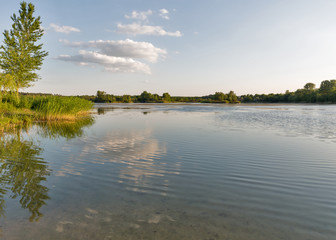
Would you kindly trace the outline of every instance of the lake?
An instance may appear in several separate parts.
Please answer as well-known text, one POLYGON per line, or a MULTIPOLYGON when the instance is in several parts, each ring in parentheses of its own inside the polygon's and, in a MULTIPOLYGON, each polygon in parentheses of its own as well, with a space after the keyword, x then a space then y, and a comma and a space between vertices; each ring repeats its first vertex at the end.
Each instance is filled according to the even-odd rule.
POLYGON ((319 240, 336 239, 336 105, 260 105, 180 104, 97 104, 91 117, 75 123, 43 123, 1 136, 0 153, 1 170, 0 183, 0 238, 5 239, 125 239, 130 240, 149 239, 193 239, 268 240, 272 239, 319 240))

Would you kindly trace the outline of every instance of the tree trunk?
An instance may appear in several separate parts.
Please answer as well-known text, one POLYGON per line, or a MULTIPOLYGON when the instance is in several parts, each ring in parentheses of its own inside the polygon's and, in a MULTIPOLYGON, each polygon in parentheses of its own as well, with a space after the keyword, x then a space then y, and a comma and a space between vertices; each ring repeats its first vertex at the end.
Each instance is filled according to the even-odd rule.
POLYGON ((16 89, 16 98, 19 103, 19 87, 17 84, 16 89))

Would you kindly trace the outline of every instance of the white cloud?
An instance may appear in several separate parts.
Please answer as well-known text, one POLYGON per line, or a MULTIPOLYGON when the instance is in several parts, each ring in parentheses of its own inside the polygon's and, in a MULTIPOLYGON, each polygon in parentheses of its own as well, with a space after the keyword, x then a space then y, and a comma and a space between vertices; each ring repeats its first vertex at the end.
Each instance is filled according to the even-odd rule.
POLYGON ((159 16, 163 18, 164 19, 169 20, 169 11, 166 9, 160 9, 159 12, 159 16))
POLYGON ((125 18, 130 19, 135 19, 144 20, 142 21, 147 20, 148 16, 153 14, 151 10, 146 10, 148 11, 139 12, 141 11, 132 11, 131 15, 125 15, 125 18))
POLYGON ((49 26, 56 32, 65 33, 67 34, 71 32, 79 32, 81 31, 77 28, 69 26, 59 26, 55 24, 51 23, 49 26))
POLYGON ((182 35, 180 31, 172 32, 168 32, 164 30, 161 26, 154 26, 146 25, 142 25, 138 23, 133 23, 131 24, 124 25, 122 24, 118 24, 117 27, 118 28, 117 32, 119 33, 133 35, 151 35, 164 36, 168 36, 181 37, 182 35))
POLYGON ((131 58, 120 57, 110 56, 103 54, 91 51, 80 50, 78 55, 71 56, 69 55, 60 55, 57 59, 71 62, 76 63, 82 65, 98 65, 103 66, 106 71, 115 72, 125 72, 130 73, 141 72, 147 74, 151 74, 149 66, 141 62, 135 60, 131 58))
POLYGON ((99 53, 110 56, 125 57, 130 58, 143 59, 154 63, 158 60, 160 56, 164 56, 168 52, 164 49, 161 49, 156 47, 152 44, 148 42, 138 42, 128 39, 124 40, 116 41, 108 40, 106 41, 100 40, 85 42, 70 42, 66 40, 60 40, 66 45, 72 47, 90 48, 94 48, 99 49, 99 53))

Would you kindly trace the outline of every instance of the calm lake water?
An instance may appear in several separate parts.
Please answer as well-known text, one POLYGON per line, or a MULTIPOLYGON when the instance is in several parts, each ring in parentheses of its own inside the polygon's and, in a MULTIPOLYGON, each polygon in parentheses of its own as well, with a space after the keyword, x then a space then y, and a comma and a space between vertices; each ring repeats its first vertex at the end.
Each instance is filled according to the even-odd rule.
POLYGON ((103 104, 96 106, 96 110, 92 117, 76 123, 42 123, 20 132, 1 136, 0 153, 0 239, 125 239, 130 240, 193 239, 208 240, 212 239, 267 240, 275 239, 316 240, 336 239, 336 105, 198 105, 103 104))

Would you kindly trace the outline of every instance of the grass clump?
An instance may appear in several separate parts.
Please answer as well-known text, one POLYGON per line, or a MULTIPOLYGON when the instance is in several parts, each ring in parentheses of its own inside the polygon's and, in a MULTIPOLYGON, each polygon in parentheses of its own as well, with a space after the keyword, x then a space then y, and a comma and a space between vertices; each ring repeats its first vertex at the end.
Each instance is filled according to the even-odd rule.
POLYGON ((29 124, 33 122, 40 121, 63 120, 75 120, 89 112, 93 108, 93 103, 87 100, 81 98, 75 97, 56 96, 50 95, 45 96, 27 95, 22 95, 18 98, 11 94, 7 94, 0 99, 0 132, 6 129, 12 128, 13 126, 29 124))
POLYGON ((77 117, 77 116, 89 111, 93 107, 93 103, 89 101, 76 97, 47 96, 49 97, 38 97, 33 100, 31 107, 31 109, 39 114, 41 118, 49 120, 54 119, 69 119, 77 117))

